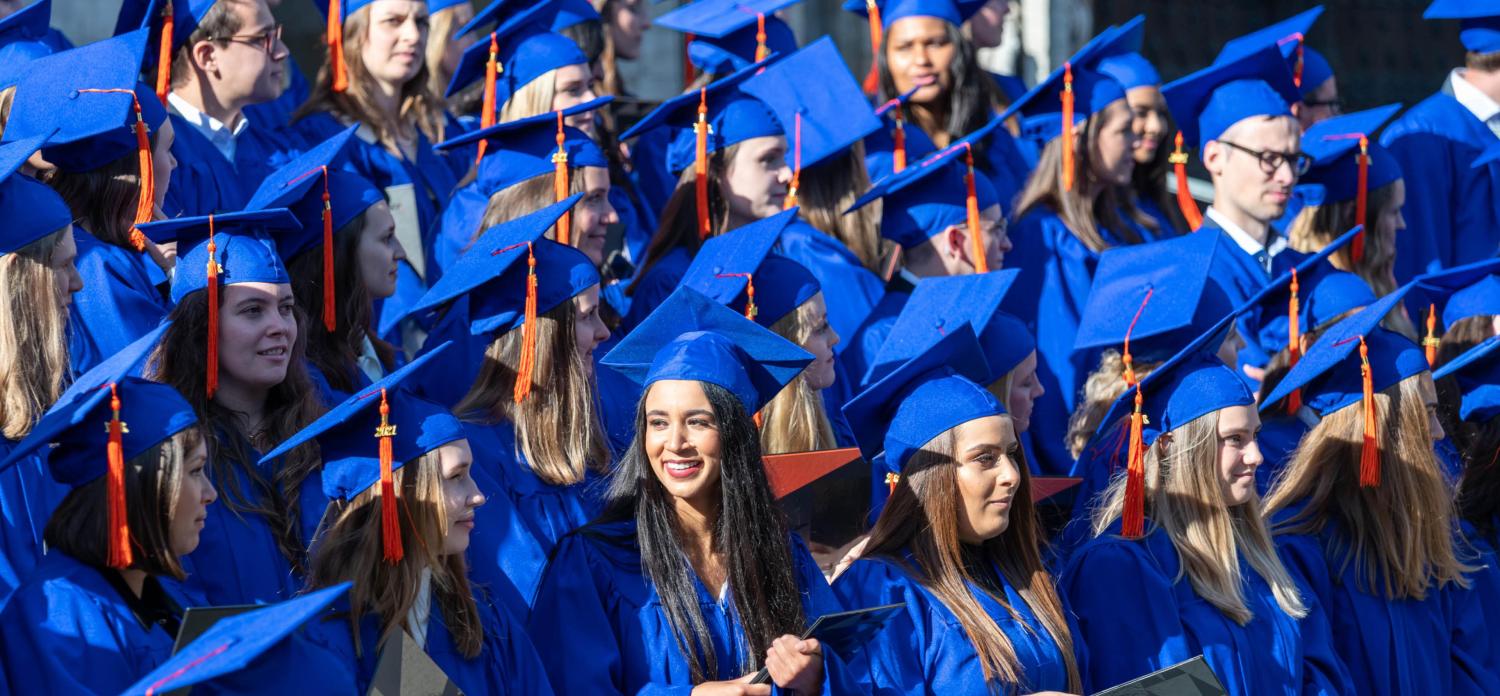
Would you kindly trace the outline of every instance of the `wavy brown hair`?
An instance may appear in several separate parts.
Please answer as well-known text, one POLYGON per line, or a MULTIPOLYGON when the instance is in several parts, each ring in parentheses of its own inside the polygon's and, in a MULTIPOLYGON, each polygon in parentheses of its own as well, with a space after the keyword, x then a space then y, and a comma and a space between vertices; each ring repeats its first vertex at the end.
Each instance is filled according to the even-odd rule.
POLYGON ((67 335, 68 314, 59 285, 59 272, 53 265, 57 247, 72 230, 69 225, 8 254, 0 255, 0 287, 7 288, 0 302, 0 435, 11 440, 20 440, 28 434, 45 412, 60 396, 71 371, 67 335))
MULTIPOLYGON (((140 169, 138 155, 133 149, 129 154, 100 167, 86 172, 66 172, 54 169, 42 177, 63 199, 74 216, 74 224, 80 226, 100 241, 134 251, 129 242, 129 233, 133 225, 139 194, 140 169)), ((158 132, 152 132, 149 137, 153 149, 157 142, 158 132)), ((159 182, 157 186, 165 186, 168 182, 159 182)))
POLYGON ((370 341, 383 368, 388 371, 395 367, 396 349, 378 337, 371 327, 374 314, 373 301, 361 278, 358 247, 365 230, 367 215, 362 213, 334 234, 334 279, 336 306, 334 330, 330 332, 322 320, 324 304, 323 267, 324 247, 320 244, 298 253, 287 264, 296 304, 311 319, 300 327, 306 331, 307 360, 319 370, 332 389, 352 394, 357 388, 357 361, 366 339, 370 341))
MULTIPOLYGON (((1441 366, 1496 334, 1495 325, 1495 315, 1477 315, 1455 321, 1441 336, 1438 353, 1437 366, 1441 366)), ((1425 327, 1425 312, 1420 315, 1419 321, 1425 327)))
MULTIPOLYGON (((1136 231, 1124 223, 1126 217, 1144 224, 1148 217, 1136 209, 1133 198, 1121 196, 1121 187, 1108 184, 1096 173, 1094 163, 1100 158, 1097 142, 1106 120, 1105 114, 1101 111, 1089 116, 1078 135, 1082 147, 1075 146, 1074 169, 1074 185, 1070 191, 1062 188, 1063 149, 1065 145, 1062 136, 1055 137, 1044 147, 1036 166, 1019 195, 1014 218, 1019 220, 1034 208, 1043 207, 1057 215, 1073 235, 1091 251, 1100 252, 1110 247, 1100 230, 1102 226, 1117 234, 1125 244, 1137 244, 1143 241, 1136 231), (1087 191, 1097 191, 1093 196, 1085 195, 1087 191)), ((1147 227, 1156 227, 1152 220, 1147 227)))
MULTIPOLYGON (((810 388, 802 375, 788 384, 760 410, 763 425, 760 434, 761 446, 764 454, 795 453, 833 449, 837 447, 831 423, 825 409, 821 391, 810 388)), ((818 327, 812 324, 817 309, 810 300, 780 319, 770 328, 773 332, 798 345, 803 345, 818 327)))

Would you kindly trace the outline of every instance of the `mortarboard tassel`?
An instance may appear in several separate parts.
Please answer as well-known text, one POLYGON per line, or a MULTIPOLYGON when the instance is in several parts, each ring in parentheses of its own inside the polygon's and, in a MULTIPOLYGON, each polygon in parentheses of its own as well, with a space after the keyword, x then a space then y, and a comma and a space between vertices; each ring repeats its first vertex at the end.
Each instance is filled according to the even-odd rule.
POLYGON ((336 330, 334 261, 333 225, 332 224, 331 199, 328 186, 328 176, 327 167, 323 165, 322 170, 324 189, 322 196, 323 206, 322 216, 323 232, 323 322, 330 334, 336 330))
POLYGON ((382 509, 381 513, 383 557, 386 562, 393 565, 401 561, 404 555, 397 508, 398 504, 395 488, 393 469, 393 438, 396 434, 396 426, 389 422, 389 408, 386 389, 381 388, 381 402, 379 407, 380 423, 375 433, 379 445, 379 472, 381 489, 382 509))
POLYGON ((798 205, 797 195, 800 182, 801 164, 801 145, 802 115, 799 110, 795 115, 793 146, 793 173, 788 193, 784 201, 783 210, 790 209, 798 205))
POLYGON ((172 47, 175 23, 174 11, 172 1, 168 0, 163 7, 162 25, 159 40, 158 63, 155 88, 155 92, 163 106, 167 106, 167 95, 170 90, 170 67, 172 59, 172 47))
MULTIPOLYGON (((568 164, 568 156, 565 146, 564 119, 562 111, 556 111, 557 126, 555 136, 557 150, 552 157, 554 165, 554 190, 555 202, 560 202, 567 198, 570 186, 568 164)), ((564 211, 556 223, 555 240, 560 244, 571 245, 571 211, 564 211)))
POLYGON ((975 182, 975 174, 971 148, 969 144, 964 143, 965 151, 966 173, 965 177, 966 191, 966 216, 968 231, 971 242, 971 253, 974 257, 973 262, 975 273, 988 273, 988 264, 984 249, 984 244, 981 238, 981 228, 975 182))
POLYGON ((1301 33, 1298 33, 1294 35, 1298 43, 1296 50, 1296 58, 1293 75, 1294 86, 1300 89, 1302 85, 1304 66, 1305 42, 1301 33))
POLYGON ((1141 390, 1137 384, 1134 400, 1134 407, 1130 420, 1130 435, 1128 449, 1127 477, 1124 505, 1122 513, 1122 536, 1131 539, 1140 538, 1144 532, 1144 460, 1143 426, 1146 419, 1142 411, 1143 398, 1141 390))
POLYGON ((1124 366, 1123 378, 1128 388, 1136 386, 1139 381, 1133 369, 1133 357, 1129 347, 1134 328, 1142 315, 1146 306, 1154 294, 1154 287, 1148 287, 1145 295, 1135 314, 1127 328, 1123 344, 1122 359, 1124 366))
POLYGON ((689 89, 695 79, 695 73, 693 64, 688 49, 689 45, 695 38, 694 34, 690 33, 684 33, 683 38, 683 77, 683 91, 689 89))
POLYGON ((900 474, 898 473, 890 472, 885 475, 884 483, 888 486, 889 494, 893 495, 896 488, 900 480, 900 474))
POLYGON ((882 24, 880 8, 876 0, 866 0, 867 18, 871 42, 871 66, 864 80, 863 88, 866 94, 873 95, 878 91, 879 83, 878 62, 877 57, 881 49, 883 39, 882 24))
POLYGON ((1380 481, 1379 443, 1376 436, 1377 426, 1376 406, 1374 402, 1372 369, 1369 362, 1367 345, 1363 336, 1359 336, 1363 395, 1364 429, 1360 465, 1360 487, 1379 487, 1380 481))
POLYGON ((220 267, 216 259, 216 247, 213 214, 208 216, 209 235, 207 246, 206 286, 208 311, 206 371, 206 397, 212 399, 218 387, 218 347, 219 339, 218 276, 220 267))
POLYGON ((1436 327, 1437 319, 1435 311, 1435 303, 1430 303, 1426 323, 1426 334, 1422 341, 1427 362, 1430 368, 1435 367, 1437 359, 1437 352, 1441 342, 1436 333, 1436 327))
POLYGON ((1368 138, 1364 135, 1360 135, 1359 140, 1360 153, 1357 158, 1358 164, 1356 210, 1356 224, 1362 228, 1351 242, 1351 256, 1355 264, 1361 263, 1364 255, 1365 232, 1363 228, 1366 222, 1368 191, 1368 175, 1370 160, 1368 153, 1368 138))
MULTIPOLYGON (((498 45, 496 33, 491 31, 490 42, 486 69, 481 114, 481 129, 493 126, 496 120, 496 81, 500 69, 497 57, 498 51, 498 45)), ((481 139, 478 144, 478 153, 476 157, 476 165, 483 157, 487 149, 487 139, 481 139)))
POLYGON ((122 434, 128 430, 120 418, 121 406, 115 383, 109 384, 110 394, 111 419, 108 424, 107 461, 107 482, 108 564, 110 568, 125 569, 134 564, 126 511, 125 466, 122 434))
POLYGON ((1179 131, 1174 138, 1174 151, 1169 157, 1169 162, 1173 164, 1177 187, 1176 195, 1180 210, 1191 231, 1197 231, 1202 225, 1202 214, 1193 198, 1189 189, 1186 168, 1188 156, 1182 149, 1183 141, 1183 134, 1179 131))
POLYGON ((746 307, 744 313, 745 318, 754 321, 758 315, 758 308, 755 302, 755 289, 753 283, 753 275, 750 273, 722 273, 715 276, 718 278, 723 278, 742 277, 746 279, 746 288, 745 292, 747 297, 746 307))
MULTIPOLYGON (((1290 294, 1288 305, 1288 312, 1289 332, 1287 349, 1289 360, 1289 367, 1294 367, 1300 359, 1301 353, 1299 282, 1296 269, 1292 268, 1289 288, 1290 294)), ((1292 391, 1287 398, 1287 411, 1289 415, 1295 415, 1301 408, 1300 388, 1292 391)))
POLYGON ((155 195, 153 156, 147 127, 138 99, 133 90, 118 88, 110 89, 79 89, 78 93, 118 93, 130 95, 136 118, 134 128, 136 134, 139 175, 139 193, 135 217, 129 235, 130 244, 137 251, 144 251, 147 239, 137 226, 151 221, 154 217, 155 195))
POLYGON ((755 62, 760 62, 769 56, 769 51, 767 45, 767 35, 765 29, 765 17, 764 13, 756 12, 757 24, 755 62))
POLYGON ((695 187, 698 229, 700 242, 710 235, 708 203, 707 140, 710 129, 706 119, 707 110, 706 103, 706 87, 700 89, 700 102, 698 106, 698 117, 694 127, 696 141, 695 162, 695 187))
POLYGON ((198 657, 172 673, 165 676, 158 680, 146 689, 144 693, 145 696, 156 696, 160 687, 174 681, 191 670, 223 653, 232 646, 237 644, 239 640, 231 639, 208 652, 198 657))
POLYGON ((1064 68, 1063 89, 1061 96, 1062 139, 1062 186, 1065 191, 1072 191, 1074 178, 1075 141, 1074 136, 1074 105, 1073 79, 1070 62, 1065 62, 1064 68))
POLYGON ((527 261, 528 267, 521 354, 518 361, 517 372, 513 395, 514 403, 520 403, 528 396, 532 389, 537 337, 537 288, 536 265, 533 244, 527 243, 528 256, 527 261))
POLYGON ((337 93, 344 93, 348 87, 347 67, 345 59, 343 47, 342 0, 328 0, 328 14, 325 39, 330 51, 330 66, 332 77, 332 90, 337 93))
POLYGON ((893 171, 899 173, 905 169, 907 162, 907 157, 904 128, 905 124, 902 108, 898 101, 895 107, 895 128, 893 134, 894 149, 893 154, 894 165, 893 171))

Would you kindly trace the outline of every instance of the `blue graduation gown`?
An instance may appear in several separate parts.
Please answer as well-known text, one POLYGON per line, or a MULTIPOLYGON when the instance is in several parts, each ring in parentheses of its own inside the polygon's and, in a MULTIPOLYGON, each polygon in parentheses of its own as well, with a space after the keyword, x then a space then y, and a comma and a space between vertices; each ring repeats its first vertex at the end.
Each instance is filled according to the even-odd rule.
MULTIPOLYGON (((532 639, 540 645, 569 647, 543 651, 542 658, 556 690, 570 694, 671 694, 686 696, 691 690, 691 672, 653 586, 641 565, 633 521, 603 524, 570 534, 560 541, 544 575, 528 626, 532 639), (595 534, 621 539, 621 544, 598 538, 595 534)), ((722 602, 689 570, 701 614, 713 645, 719 670, 709 680, 730 680, 744 676, 740 663, 750 652, 737 620, 732 599, 726 596, 722 602)), ((793 533, 789 539, 803 607, 809 626, 816 617, 844 609, 801 540, 793 533)), ((828 646, 824 646, 824 694, 857 693, 838 655, 828 646)))
POLYGON ((608 199, 615 210, 623 228, 623 251, 634 264, 645 258, 646 249, 656 230, 658 221, 655 209, 648 209, 637 195, 633 195, 627 187, 633 188, 633 181, 613 181, 609 192, 608 199))
POLYGON ((480 227, 489 200, 475 181, 460 187, 453 193, 441 215, 433 241, 433 253, 428 262, 430 280, 435 283, 437 278, 454 264, 472 242, 480 227))
POLYGON ((84 288, 73 295, 69 310, 70 361, 75 374, 81 374, 153 330, 171 309, 152 279, 155 263, 144 253, 105 243, 80 227, 74 226, 74 237, 78 252, 76 263, 84 288))
MULTIPOLYGON (((839 336, 846 339, 853 336, 861 324, 884 295, 884 285, 879 276, 867 269, 846 245, 798 218, 788 224, 778 236, 778 252, 804 266, 818 281, 825 300, 830 325, 839 336)), ((845 341, 835 348, 841 352, 850 342, 845 341)))
POLYGON ((1265 495, 1276 476, 1290 463, 1292 454, 1308 429, 1296 418, 1283 415, 1262 414, 1262 428, 1257 437, 1257 442, 1262 453, 1263 461, 1256 471, 1257 487, 1260 494, 1265 495))
POLYGON ((1092 646, 1087 679, 1092 689, 1104 689, 1202 654, 1230 695, 1243 696, 1271 694, 1353 694, 1347 673, 1335 654, 1327 617, 1315 606, 1319 598, 1303 588, 1304 600, 1315 608, 1301 621, 1286 615, 1276 603, 1271 587, 1241 558, 1242 593, 1253 618, 1243 627, 1197 595, 1190 581, 1184 576, 1179 555, 1165 531, 1157 528, 1138 541, 1120 538, 1118 520, 1108 531, 1078 550, 1063 577, 1062 588, 1077 615, 1081 640, 1092 646))
MULTIPOLYGON (((862 652, 849 657, 849 671, 875 694, 987 695, 993 693, 985 680, 979 656, 954 613, 906 569, 887 559, 866 558, 856 561, 834 582, 834 589, 846 607, 856 608, 880 606, 904 602, 906 607, 866 643, 862 652)), ((1020 622, 988 592, 969 582, 969 591, 1009 639, 1018 658, 1023 684, 1003 684, 1001 692, 1068 691, 1067 665, 1061 650, 1014 587, 997 571, 1005 590, 1006 602, 1020 617, 1020 622)))
MULTIPOLYGON (((1320 535, 1277 535, 1276 540, 1289 569, 1303 579, 1303 583, 1316 597, 1331 624, 1334 649, 1348 669, 1355 693, 1375 696, 1424 693, 1457 695, 1500 693, 1500 681, 1489 663, 1490 647, 1489 630, 1472 592, 1457 587, 1429 588, 1425 600, 1403 599, 1393 600, 1359 589, 1359 563, 1343 564, 1343 535, 1332 521, 1320 535)), ((1290 509, 1273 518, 1273 523, 1292 514, 1290 509)))
POLYGON ((834 388, 842 390, 847 388, 849 394, 857 393, 866 383, 870 369, 903 308, 910 298, 915 286, 904 278, 898 275, 887 284, 884 294, 856 330, 843 341, 847 343, 835 356, 843 371, 838 377, 847 377, 844 387, 839 387, 837 381, 834 388))
MULTIPOLYGON (((52 479, 44 456, 32 455, 24 458, 0 473, 0 517, 5 524, 0 530, 0 603, 28 577, 43 555, 43 533, 52 513, 71 489, 52 479)), ((17 443, 0 436, 0 459, 6 457, 17 443)))
POLYGON ((265 132, 249 116, 244 130, 235 138, 235 154, 231 162, 197 129, 173 111, 169 116, 172 120, 175 136, 171 149, 176 162, 162 207, 168 217, 191 216, 241 210, 256 188, 273 170, 273 164, 283 149, 272 135, 265 132))
POLYGON ((1476 157, 1497 140, 1495 134, 1447 92, 1446 88, 1414 106, 1383 131, 1381 142, 1401 164, 1407 195, 1403 212, 1409 228, 1397 236, 1395 275, 1398 283, 1405 283, 1417 275, 1493 257, 1500 248, 1500 218, 1495 201, 1500 200, 1500 163, 1491 163, 1478 171, 1470 168, 1476 157))
MULTIPOLYGON (((1212 233, 1218 236, 1218 250, 1214 257, 1212 277, 1228 297, 1232 305, 1240 306, 1276 278, 1286 273, 1310 256, 1289 248, 1271 257, 1271 269, 1268 273, 1254 257, 1247 253, 1223 230, 1209 218, 1205 217, 1203 225, 1196 233, 1212 233)), ((1271 306, 1262 304, 1249 309, 1237 318, 1236 327, 1245 344, 1238 355, 1236 371, 1243 376, 1243 367, 1247 365, 1260 367, 1268 363, 1272 356, 1286 345, 1286 305, 1271 306)))
MULTIPOLYGON (((1471 547, 1466 562, 1478 569, 1468 577, 1473 585, 1467 590, 1473 597, 1482 615, 1485 626, 1500 626, 1500 562, 1497 558, 1497 541, 1494 535, 1485 536, 1470 521, 1464 520, 1460 523, 1464 538, 1471 547)), ((1500 641, 1491 639, 1487 659, 1492 668, 1500 664, 1500 641)), ((1500 520, 1491 520, 1491 529, 1500 529, 1496 525, 1500 520)))
MULTIPOLYGON (((632 165, 631 177, 645 207, 658 213, 664 209, 677 185, 678 177, 667 169, 667 152, 672 136, 672 129, 661 127, 647 131, 636 138, 630 149, 632 165)), ((634 258, 638 265, 644 256, 634 258)))
MULTIPOLYGON (((599 362, 608 352, 602 344, 594 353, 594 371, 599 398, 598 402, 602 423, 612 451, 617 459, 627 452, 635 436, 637 406, 643 393, 638 384, 611 368, 599 362)), ((615 333, 610 340, 618 341, 619 333, 615 333)))
POLYGON ((292 55, 288 55, 283 65, 288 77, 288 83, 282 94, 272 101, 245 107, 244 112, 256 123, 261 124, 268 129, 284 128, 290 123, 292 114, 304 103, 308 100, 310 93, 310 86, 292 55))
POLYGON ((476 582, 502 588, 513 585, 519 594, 495 592, 510 614, 523 621, 527 616, 549 554, 562 536, 584 525, 599 512, 598 485, 602 480, 590 474, 582 484, 562 486, 547 483, 534 473, 519 450, 512 423, 502 422, 491 425, 465 422, 465 432, 474 454, 473 476, 488 501, 475 511, 475 524, 468 553, 471 576, 476 582))
POLYGON ((634 286, 629 311, 621 321, 621 333, 628 332, 638 325, 678 287, 692 262, 693 254, 684 247, 676 247, 668 252, 654 265, 641 275, 634 286))

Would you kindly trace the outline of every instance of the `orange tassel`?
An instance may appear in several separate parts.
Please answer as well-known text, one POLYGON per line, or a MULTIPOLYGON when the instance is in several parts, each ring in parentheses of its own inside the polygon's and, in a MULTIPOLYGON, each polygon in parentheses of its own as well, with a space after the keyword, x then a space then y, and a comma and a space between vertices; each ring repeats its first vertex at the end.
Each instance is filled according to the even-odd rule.
POLYGON ((1380 470, 1379 447, 1376 433, 1377 429, 1377 416, 1374 398, 1372 369, 1368 360, 1368 347, 1362 335, 1359 348, 1361 363, 1363 394, 1364 428, 1360 470, 1360 487, 1378 487, 1380 483, 1380 470))
POLYGON ((900 480, 900 473, 888 472, 885 477, 885 484, 888 486, 889 494, 893 495, 896 488, 900 480))
POLYGON ((755 302, 755 289, 753 283, 753 275, 750 273, 722 273, 715 276, 718 278, 725 278, 742 277, 746 279, 746 291, 747 300, 744 315, 747 319, 754 321, 758 315, 758 308, 755 302))
POLYGON ((695 38, 694 34, 686 32, 683 36, 683 91, 689 89, 695 79, 695 72, 693 64, 689 56, 688 49, 689 45, 695 38))
MULTIPOLYGON (((1368 172, 1370 161, 1368 153, 1368 138, 1362 134, 1359 139, 1360 153, 1358 157, 1357 191, 1356 206, 1356 224, 1363 228, 1366 224, 1368 189, 1368 172)), ((1355 264, 1361 263, 1364 255, 1365 232, 1362 228, 1351 242, 1351 255, 1355 264)))
POLYGON ((1065 191, 1072 191, 1075 174, 1074 169, 1075 150, 1076 144, 1074 140, 1074 104, 1073 79, 1070 62, 1065 64, 1063 91, 1061 95, 1062 141, 1062 186, 1065 191))
POLYGON ((870 68, 864 80, 863 87, 866 94, 873 95, 878 90, 879 84, 878 62, 877 57, 881 49, 883 38, 881 15, 879 6, 875 0, 866 0, 867 15, 872 55, 870 68))
POLYGON ((757 32, 756 36, 757 44, 755 54, 755 62, 760 62, 769 56, 769 51, 767 45, 767 37, 765 29, 765 14, 756 12, 757 26, 757 32))
POLYGON ((165 107, 167 103, 167 96, 170 90, 170 68, 172 60, 172 49, 175 19, 172 1, 168 0, 164 5, 163 11, 161 34, 159 38, 159 52, 156 81, 155 93, 165 107))
POLYGON ((109 387, 112 413, 108 428, 107 459, 107 482, 108 564, 110 568, 125 569, 133 565, 133 553, 130 543, 130 536, 126 511, 125 468, 122 437, 127 428, 120 418, 121 404, 115 384, 111 383, 109 387))
POLYGON ((213 217, 211 213, 208 220, 209 226, 209 236, 207 246, 206 286, 208 310, 206 375, 206 397, 212 399, 218 387, 219 300, 218 276, 220 267, 216 259, 216 247, 213 217))
POLYGON ((330 51, 330 65, 332 77, 332 90, 337 93, 344 93, 348 88, 347 68, 343 49, 342 4, 341 0, 328 0, 328 14, 325 39, 330 51))
MULTIPOLYGON (((554 165, 554 190, 555 202, 559 202, 567 198, 570 186, 568 164, 568 157, 565 145, 564 118, 561 110, 556 112, 557 126, 555 138, 558 149, 552 158, 554 165)), ((556 224, 555 238, 557 242, 566 245, 570 245, 571 229, 571 211, 564 211, 556 224)))
POLYGON ((1302 85, 1304 66, 1305 43, 1304 43, 1302 34, 1298 33, 1294 35, 1298 43, 1296 51, 1297 55, 1294 68, 1294 86, 1300 89, 1302 85))
POLYGON ((1429 312, 1426 321, 1426 335, 1422 342, 1424 347, 1426 359, 1430 367, 1435 367, 1437 359, 1437 352, 1441 342, 1436 332, 1436 327, 1437 319, 1435 309, 1435 304, 1429 304, 1429 312))
MULTIPOLYGON (((1294 267, 1291 272, 1290 291, 1290 296, 1288 304, 1289 334, 1287 350, 1289 358, 1289 367, 1294 367, 1300 359, 1301 352, 1299 283, 1296 270, 1294 267)), ((1287 399, 1287 411, 1289 415, 1294 415, 1301 409, 1300 389, 1294 389, 1287 399)))
POLYGON ((1130 432, 1125 500, 1122 515, 1122 535, 1127 538, 1134 539, 1144 535, 1144 461, 1143 426, 1146 418, 1142 412, 1143 395, 1137 387, 1134 399, 1134 409, 1130 419, 1130 432))
POLYGON ((711 233, 708 204, 707 139, 710 130, 706 120, 707 109, 706 104, 706 88, 700 88, 700 102, 698 108, 698 119, 694 126, 696 141, 695 164, 695 187, 699 241, 706 239, 711 233))
POLYGON ((396 426, 389 422, 389 408, 386 389, 381 388, 380 424, 375 433, 379 446, 379 468, 381 490, 382 540, 384 561, 393 565, 402 560, 404 553, 397 510, 398 502, 395 489, 393 469, 393 446, 392 439, 396 433, 396 426))
POLYGON ((757 430, 761 429, 763 426, 763 417, 762 412, 757 411, 752 417, 752 420, 757 430))
POLYGON ((899 102, 895 107, 895 129, 893 133, 894 150, 893 155, 894 165, 893 170, 898 173, 904 170, 907 164, 907 155, 905 142, 904 123, 902 108, 899 102))
POLYGON ((795 114, 794 139, 793 147, 794 159, 793 174, 788 193, 784 201, 783 210, 790 209, 798 205, 798 190, 800 182, 801 164, 801 141, 802 115, 800 111, 795 114))
POLYGON ((1186 168, 1188 156, 1183 150, 1183 137, 1180 131, 1174 136, 1175 150, 1169 157, 1169 162, 1173 164, 1175 177, 1177 182, 1177 190, 1176 194, 1179 208, 1191 231, 1197 231, 1202 225, 1202 214, 1192 197, 1189 189, 1186 168))
POLYGON ((528 242, 528 271, 521 353, 518 363, 513 395, 514 403, 521 403, 529 394, 532 388, 535 363, 537 323, 537 288, 536 265, 533 245, 528 242))
POLYGON ((965 177, 966 191, 966 218, 975 272, 980 274, 989 272, 988 264, 981 235, 981 228, 975 184, 975 174, 971 147, 965 142, 965 159, 967 168, 965 177))
POLYGON ((323 305, 323 321, 327 330, 331 333, 336 330, 334 260, 333 221, 328 181, 327 167, 323 166, 322 170, 324 189, 322 196, 323 204, 322 220, 323 226, 323 305))
MULTIPOLYGON (((496 109, 496 82, 499 71, 497 37, 495 32, 491 32, 481 111, 481 129, 493 126, 497 118, 496 109)), ((476 165, 483 157, 487 149, 487 139, 481 139, 478 145, 478 153, 476 157, 476 165)))
POLYGON ((110 89, 79 89, 79 93, 119 93, 131 95, 136 120, 133 128, 136 134, 139 176, 137 208, 129 237, 130 244, 137 251, 144 251, 147 238, 137 226, 151 221, 154 216, 154 168, 151 145, 147 127, 138 99, 133 90, 118 88, 110 89))
POLYGON ((1123 345, 1122 360, 1125 369, 1123 377, 1128 387, 1135 387, 1139 381, 1133 369, 1133 357, 1130 350, 1130 343, 1134 328, 1142 315, 1146 306, 1154 294, 1154 288, 1148 287, 1144 297, 1127 329, 1123 345))

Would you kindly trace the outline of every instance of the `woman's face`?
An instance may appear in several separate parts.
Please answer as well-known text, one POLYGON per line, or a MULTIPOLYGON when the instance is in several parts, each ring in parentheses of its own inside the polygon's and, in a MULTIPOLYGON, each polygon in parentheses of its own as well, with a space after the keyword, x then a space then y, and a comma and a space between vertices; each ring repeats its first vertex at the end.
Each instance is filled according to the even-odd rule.
POLYGON ((651 385, 645 397, 645 429, 642 438, 646 455, 654 474, 669 495, 700 509, 718 497, 721 472, 720 424, 700 382, 679 380, 662 380, 651 385))
POLYGON ((605 325, 599 313, 600 301, 600 288, 595 284, 572 299, 575 310, 574 325, 577 351, 586 369, 591 371, 593 367, 593 355, 595 348, 610 337, 610 331, 605 325))
POLYGON ((442 540, 442 555, 463 554, 469 546, 471 533, 474 527, 474 510, 485 503, 486 499, 471 476, 472 454, 468 440, 459 440, 442 446, 437 449, 441 475, 441 487, 446 520, 448 524, 442 540))
POLYGON ((1423 372, 1419 380, 1419 389, 1424 408, 1426 412, 1432 439, 1435 443, 1445 438, 1446 434, 1438 414, 1438 403, 1435 383, 1430 374, 1423 372))
POLYGON ((585 167, 580 170, 584 185, 584 196, 572 210, 574 245, 587 256, 596 266, 602 265, 609 226, 619 222, 619 218, 609 199, 611 185, 608 170, 601 167, 585 167))
POLYGON ((1025 433, 1029 428, 1030 418, 1033 411, 1035 400, 1046 392, 1037 376, 1037 354, 1034 350, 1010 372, 1009 389, 1005 402, 1006 409, 1013 421, 1016 433, 1025 433))
POLYGON ((1101 113, 1103 117, 1102 125, 1098 132, 1096 144, 1097 151, 1096 172, 1104 182, 1118 186, 1129 185, 1135 164, 1134 153, 1137 138, 1134 128, 1134 120, 1131 109, 1126 100, 1122 99, 1109 104, 1101 113))
POLYGON ((155 185, 153 202, 157 208, 161 207, 169 188, 171 175, 177 166, 176 160, 171 151, 171 147, 175 139, 175 130, 170 119, 165 119, 158 128, 152 151, 153 174, 155 185))
POLYGON ((1133 129, 1136 139, 1132 153, 1135 163, 1142 166, 1150 164, 1154 159, 1165 138, 1167 125, 1165 101, 1158 86, 1147 85, 1133 88, 1127 91, 1126 99, 1133 116, 1133 129))
MULTIPOLYGON (((592 71, 587 64, 575 64, 557 68, 554 72, 553 96, 551 106, 552 111, 560 111, 598 98, 592 86, 592 71)), ((564 118, 565 125, 581 130, 592 139, 596 137, 595 112, 583 112, 564 118)))
POLYGON ((616 0, 612 5, 612 12, 605 18, 606 28, 614 46, 616 59, 634 60, 639 57, 644 32, 652 26, 645 0, 616 0))
POLYGON ((809 317, 812 328, 806 340, 802 342, 801 347, 812 354, 815 359, 804 371, 802 377, 810 389, 819 390, 831 387, 836 380, 833 349, 839 342, 840 338, 828 321, 824 297, 820 291, 805 303, 810 307, 809 317))
POLYGON ((1020 447, 1011 419, 1005 416, 989 416, 964 423, 955 428, 954 462, 961 507, 958 523, 960 540, 968 544, 978 544, 997 537, 1007 529, 1013 502, 1021 481, 1020 463, 1020 447))
POLYGON ((361 281, 368 293, 375 299, 389 298, 395 293, 399 261, 406 258, 404 249, 396 236, 395 222, 387 204, 382 201, 374 204, 364 213, 364 222, 357 245, 356 254, 361 281))
POLYGON ((200 534, 205 524, 207 507, 217 499, 216 491, 206 472, 207 451, 203 439, 199 438, 198 444, 188 453, 181 463, 182 471, 176 498, 169 521, 169 544, 173 553, 180 557, 190 554, 199 544, 200 534))
MULTIPOLYGON (((463 52, 477 41, 477 36, 472 32, 464 36, 453 38, 447 42, 442 60, 441 68, 444 75, 450 76, 456 71, 463 52)), ((451 26, 456 28, 464 26, 473 19, 475 13, 471 3, 462 2, 440 11, 450 13, 453 19, 451 26)))
POLYGON ((71 302, 71 295, 83 288, 83 283, 76 265, 77 248, 71 223, 60 236, 57 244, 52 251, 51 264, 56 284, 57 296, 62 306, 67 307, 71 302))
POLYGON ((285 379, 293 346, 298 334, 292 290, 290 284, 258 283, 238 283, 225 286, 220 311, 218 367, 221 385, 232 383, 252 391, 265 391, 279 384, 285 379))
POLYGON ((370 75, 393 92, 417 75, 423 66, 429 23, 427 4, 424 0, 376 0, 368 6, 369 26, 360 58, 370 75))
POLYGON ((926 104, 934 102, 948 94, 952 87, 951 67, 957 53, 957 46, 951 39, 948 24, 943 19, 927 16, 912 16, 899 19, 892 23, 886 33, 884 47, 887 66, 898 94, 904 94, 917 86, 922 86, 911 98, 911 103, 926 104))
POLYGON ((732 159, 728 162, 722 187, 728 203, 731 229, 747 223, 774 215, 782 210, 792 174, 785 161, 786 139, 781 135, 751 138, 740 142, 732 159))
POLYGON ((1223 497, 1227 506, 1242 505, 1252 500, 1256 492, 1256 482, 1255 471, 1264 461, 1256 440, 1261 424, 1256 409, 1248 404, 1222 408, 1218 413, 1218 476, 1223 497))

